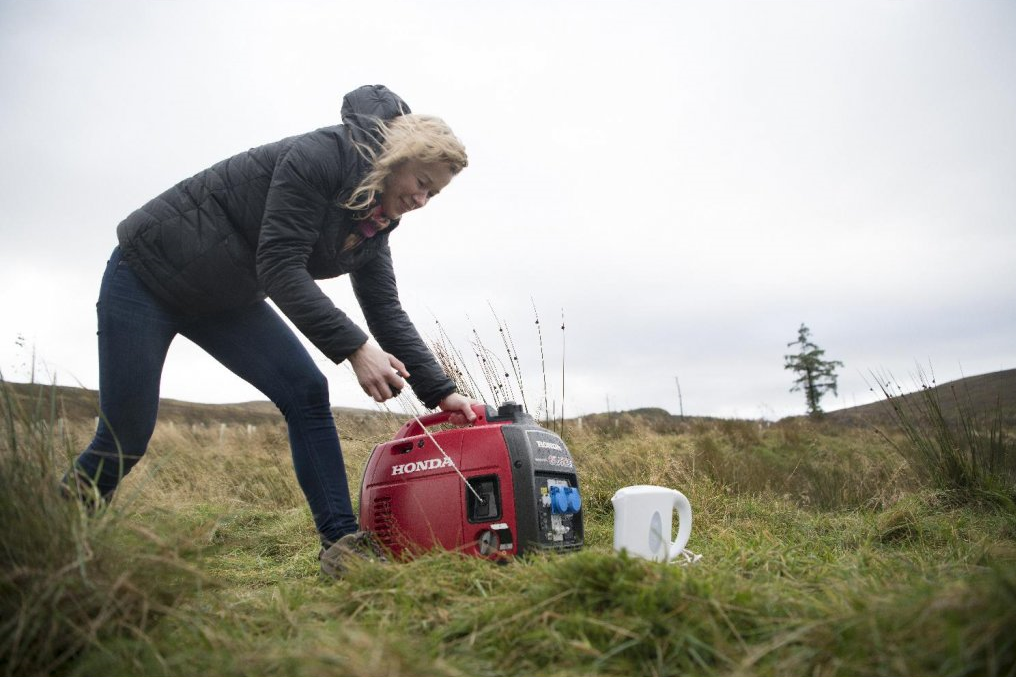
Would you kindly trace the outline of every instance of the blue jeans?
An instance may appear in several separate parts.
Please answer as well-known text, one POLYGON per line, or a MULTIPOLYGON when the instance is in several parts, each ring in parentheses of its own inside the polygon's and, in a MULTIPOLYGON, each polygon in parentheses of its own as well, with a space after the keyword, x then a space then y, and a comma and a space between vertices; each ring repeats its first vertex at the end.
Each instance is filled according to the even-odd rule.
POLYGON ((296 476, 308 502, 324 545, 357 530, 338 436, 330 406, 327 380, 291 329, 265 301, 212 316, 195 316, 175 311, 154 296, 135 275, 116 248, 107 264, 97 305, 100 378, 100 406, 102 415, 93 441, 74 463, 79 483, 92 484, 104 498, 110 497, 120 481, 143 456, 155 427, 159 402, 161 374, 170 343, 177 334, 187 337, 244 380, 256 387, 280 409, 286 420, 296 476))

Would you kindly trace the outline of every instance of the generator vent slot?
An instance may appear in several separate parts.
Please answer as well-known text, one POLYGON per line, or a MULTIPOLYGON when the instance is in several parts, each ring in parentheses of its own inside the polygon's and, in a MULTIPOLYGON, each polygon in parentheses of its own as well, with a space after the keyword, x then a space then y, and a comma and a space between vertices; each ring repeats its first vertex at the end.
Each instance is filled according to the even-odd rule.
POLYGON ((394 541, 393 520, 392 505, 391 498, 388 497, 374 498, 372 510, 374 523, 374 532, 377 538, 384 544, 391 546, 394 541))

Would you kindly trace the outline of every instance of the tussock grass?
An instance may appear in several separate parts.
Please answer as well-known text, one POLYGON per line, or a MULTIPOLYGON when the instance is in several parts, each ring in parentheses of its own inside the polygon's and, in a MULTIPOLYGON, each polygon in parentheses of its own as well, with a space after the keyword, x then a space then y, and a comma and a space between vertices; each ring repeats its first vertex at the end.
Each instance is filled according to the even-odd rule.
MULTIPOLYGON (((1003 504, 957 503, 912 468, 897 448, 873 433, 806 421, 776 423, 692 420, 661 430, 638 416, 620 416, 607 425, 569 423, 564 434, 577 463, 584 501, 586 549, 569 555, 539 554, 504 565, 438 552, 401 564, 356 563, 342 582, 320 577, 313 523, 293 477, 284 427, 258 427, 257 431, 159 427, 148 455, 129 476, 109 510, 90 518, 59 498, 54 485, 77 441, 57 446, 48 432, 29 445, 27 424, 18 425, 16 450, 4 443, 4 496, 23 485, 20 502, 4 503, 3 614, 26 630, 15 645, 5 626, 3 656, 7 673, 247 675, 907 675, 1016 674, 1016 519, 1003 504), (654 564, 612 553, 612 496, 618 487, 648 482, 680 489, 691 499, 695 520, 689 547, 705 557, 695 565, 654 564)), ((353 497, 370 449, 402 424, 382 420, 340 423, 353 497)))
POLYGON ((891 375, 875 376, 878 386, 890 406, 897 426, 902 433, 902 440, 889 434, 883 434, 909 461, 918 474, 959 503, 982 502, 1001 504, 1011 511, 1016 511, 1016 438, 1008 425, 1013 413, 1003 411, 1000 393, 994 409, 981 413, 971 406, 972 401, 953 386, 948 395, 956 407, 947 412, 932 375, 919 368, 916 379, 921 386, 916 398, 906 398, 898 382, 891 375))
POLYGON ((125 522, 119 510, 101 510, 93 517, 61 494, 58 481, 69 464, 72 436, 58 425, 57 406, 44 390, 30 409, 17 406, 0 380, 0 409, 5 433, 0 448, 0 525, 4 526, 0 566, 0 665, 6 674, 46 674, 63 670, 90 648, 101 652, 107 639, 117 637, 143 641, 153 620, 170 610, 187 582, 197 581, 198 573, 188 564, 178 559, 168 542, 141 525, 125 522))

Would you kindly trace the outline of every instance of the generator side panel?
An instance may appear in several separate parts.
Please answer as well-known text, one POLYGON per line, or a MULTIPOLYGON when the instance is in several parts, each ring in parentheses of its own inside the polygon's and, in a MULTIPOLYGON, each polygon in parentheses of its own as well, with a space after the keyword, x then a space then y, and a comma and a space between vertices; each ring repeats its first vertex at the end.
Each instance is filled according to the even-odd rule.
MULTIPOLYGON (((361 527, 374 533, 397 556, 406 551, 423 551, 438 546, 452 550, 460 548, 463 542, 462 523, 447 519, 456 515, 462 502, 462 483, 453 467, 445 463, 443 454, 425 437, 416 437, 389 442, 377 447, 371 456, 362 482, 359 514, 361 527)), ((461 435, 455 432, 444 432, 442 446, 456 463, 461 463, 461 435)))

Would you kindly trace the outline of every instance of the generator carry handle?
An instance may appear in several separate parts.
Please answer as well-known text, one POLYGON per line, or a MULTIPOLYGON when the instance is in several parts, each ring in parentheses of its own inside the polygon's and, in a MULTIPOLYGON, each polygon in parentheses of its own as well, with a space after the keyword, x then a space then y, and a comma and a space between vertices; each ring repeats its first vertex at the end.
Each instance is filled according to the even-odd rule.
MULTIPOLYGON (((420 418, 411 420, 404 424, 394 438, 399 439, 407 438, 424 434, 426 427, 436 426, 448 422, 453 414, 460 411, 441 412, 431 413, 420 418)), ((483 404, 479 404, 473 403, 471 408, 476 416, 476 420, 471 424, 476 425, 482 424, 486 421, 487 411, 487 406, 483 404)))

